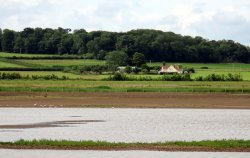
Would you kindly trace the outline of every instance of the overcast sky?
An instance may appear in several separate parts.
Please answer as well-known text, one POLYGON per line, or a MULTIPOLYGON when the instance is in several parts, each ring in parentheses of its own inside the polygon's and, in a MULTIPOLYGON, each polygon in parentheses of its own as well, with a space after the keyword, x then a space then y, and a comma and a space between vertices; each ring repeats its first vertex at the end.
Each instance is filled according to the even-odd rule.
POLYGON ((21 30, 26 27, 38 27, 47 28, 45 27, 55 28, 60 27, 76 29, 83 28, 89 31, 96 30, 119 31, 126 31, 140 28, 159 29, 165 31, 172 31, 179 34, 195 36, 201 36, 208 39, 214 39, 218 40, 225 39, 231 39, 246 45, 250 46, 250 0, 0 0, 0 28, 7 28, 17 30, 21 30))

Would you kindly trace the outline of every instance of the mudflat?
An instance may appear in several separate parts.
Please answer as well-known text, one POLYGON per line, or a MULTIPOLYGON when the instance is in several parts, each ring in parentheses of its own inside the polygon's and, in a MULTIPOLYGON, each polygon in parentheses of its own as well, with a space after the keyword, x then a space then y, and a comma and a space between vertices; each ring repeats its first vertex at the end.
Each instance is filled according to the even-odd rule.
POLYGON ((51 92, 47 93, 35 92, 0 92, 0 107, 84 107, 108 107, 131 108, 210 108, 243 109, 250 109, 250 94, 234 94, 212 93, 156 93, 158 92, 151 93, 147 93, 137 92, 133 93, 107 92, 104 93, 100 92, 91 93, 71 92, 51 92))

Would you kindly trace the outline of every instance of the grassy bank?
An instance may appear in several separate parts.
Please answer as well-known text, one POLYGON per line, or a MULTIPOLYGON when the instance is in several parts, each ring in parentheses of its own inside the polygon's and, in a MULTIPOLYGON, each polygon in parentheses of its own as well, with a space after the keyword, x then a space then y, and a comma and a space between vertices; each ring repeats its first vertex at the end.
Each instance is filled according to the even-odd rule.
POLYGON ((204 141, 194 141, 190 142, 178 141, 174 142, 142 143, 117 143, 98 141, 83 141, 51 140, 36 140, 28 141, 24 140, 20 140, 15 142, 0 142, 0 148, 28 149, 71 149, 94 150, 153 150, 176 151, 241 151, 250 152, 250 140, 226 140, 204 141))
POLYGON ((20 91, 42 92, 221 92, 226 93, 224 92, 245 93, 250 93, 250 81, 234 82, 208 82, 182 81, 178 82, 172 81, 99 81, 77 80, 67 80, 63 81, 57 80, 0 80, 0 91, 15 91, 22 92, 20 91))

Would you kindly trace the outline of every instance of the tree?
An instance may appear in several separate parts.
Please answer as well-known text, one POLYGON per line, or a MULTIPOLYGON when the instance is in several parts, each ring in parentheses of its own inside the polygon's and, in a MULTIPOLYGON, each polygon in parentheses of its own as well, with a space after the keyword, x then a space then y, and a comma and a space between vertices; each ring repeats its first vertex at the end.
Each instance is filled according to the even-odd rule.
POLYGON ((24 43, 23 39, 19 33, 15 39, 14 46, 13 50, 14 48, 14 52, 18 53, 22 53, 24 49, 24 43))
POLYGON ((132 71, 132 67, 130 66, 126 66, 125 71, 126 73, 130 74, 132 71))
POLYGON ((170 62, 211 62, 215 63, 222 62, 239 62, 250 63, 250 48, 230 40, 224 40, 218 41, 212 40, 210 41, 201 37, 184 36, 170 32, 165 32, 156 30, 144 29, 130 30, 132 31, 118 33, 116 32, 98 31, 88 32, 83 29, 72 31, 68 28, 64 29, 64 28, 53 29, 49 28, 44 29, 40 28, 26 28, 22 31, 18 32, 6 29, 2 32, 0 28, 0 51, 29 53, 60 54, 82 54, 87 58, 100 59, 104 59, 108 52, 119 51, 125 52, 130 59, 129 64, 132 65, 132 63, 137 66, 141 66, 146 60, 157 61, 159 62, 164 60, 170 62), (134 52, 140 52, 139 54, 134 52))
POLYGON ((13 52, 14 43, 15 37, 15 32, 11 30, 6 29, 3 31, 2 40, 2 50, 6 52, 13 52))
POLYGON ((106 62, 110 69, 111 70, 115 71, 115 69, 119 66, 123 66, 127 65, 128 60, 128 56, 125 52, 119 51, 111 51, 113 52, 109 52, 107 56, 104 58, 106 58, 106 62))
POLYGON ((0 51, 2 51, 2 29, 0 27, 0 51))
POLYGON ((146 63, 144 54, 136 52, 133 56, 132 60, 133 64, 134 64, 138 67, 142 67, 140 66, 146 63))

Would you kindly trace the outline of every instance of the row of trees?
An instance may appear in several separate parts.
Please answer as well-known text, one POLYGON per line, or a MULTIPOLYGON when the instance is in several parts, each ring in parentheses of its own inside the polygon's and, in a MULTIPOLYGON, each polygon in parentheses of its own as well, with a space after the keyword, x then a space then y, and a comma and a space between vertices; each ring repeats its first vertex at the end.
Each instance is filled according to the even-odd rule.
POLYGON ((114 51, 121 51, 126 53, 131 58, 136 51, 144 54, 146 60, 176 62, 238 62, 249 63, 250 55, 250 48, 230 40, 212 41, 199 37, 184 36, 170 32, 165 32, 156 30, 140 29, 122 33, 102 31, 98 31, 88 32, 83 29, 72 31, 69 29, 60 28, 56 29, 45 28, 47 29, 37 28, 26 28, 22 31, 18 32, 9 29, 1 30, 0 28, 0 51, 8 52, 23 53, 66 54, 85 54, 87 57, 104 60, 107 52, 114 51))

